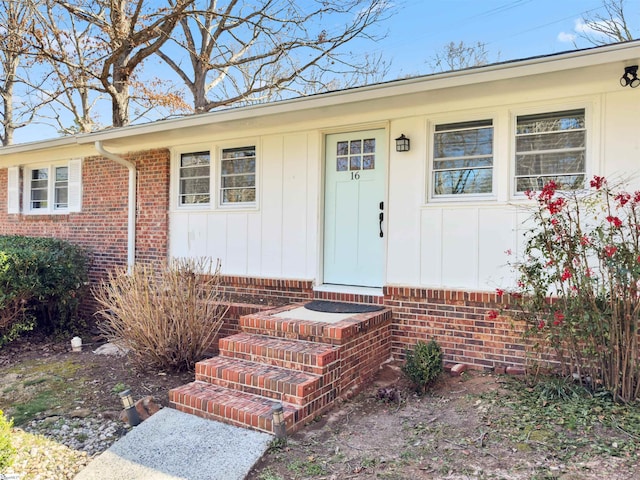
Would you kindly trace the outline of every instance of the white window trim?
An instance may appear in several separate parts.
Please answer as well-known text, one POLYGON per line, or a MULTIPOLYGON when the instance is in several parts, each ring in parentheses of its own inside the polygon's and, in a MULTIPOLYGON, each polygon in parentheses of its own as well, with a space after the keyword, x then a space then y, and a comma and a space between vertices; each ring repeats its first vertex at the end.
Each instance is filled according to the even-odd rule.
POLYGON ((439 117, 432 117, 428 123, 427 130, 427 162, 426 177, 427 203, 437 204, 444 203, 492 202, 497 199, 497 162, 498 142, 497 127, 499 123, 498 114, 494 111, 488 111, 483 113, 471 112, 467 115, 463 114, 450 115, 439 117), (434 141, 437 125, 463 123, 479 121, 491 120, 493 131, 493 142, 492 189, 491 193, 435 195, 433 191, 434 159, 434 141))
POLYGON ((82 199, 82 159, 71 159, 67 161, 35 164, 22 167, 22 212, 26 215, 64 215, 81 211, 82 199), (47 188, 47 208, 31 209, 31 171, 41 169, 48 169, 47 188), (55 208, 55 167, 68 167, 67 194, 67 208, 55 208))
POLYGON ((258 208, 259 188, 259 179, 260 177, 259 170, 260 161, 259 163, 260 153, 258 143, 254 140, 243 142, 235 142, 231 144, 224 144, 219 146, 217 150, 216 161, 216 174, 215 185, 216 205, 219 210, 254 210, 258 208), (255 200, 251 202, 222 203, 222 199, 222 154, 224 150, 239 148, 254 147, 255 151, 255 169, 254 173, 255 177, 255 200))
POLYGON ((261 164, 260 160, 261 152, 260 144, 256 138, 247 139, 230 142, 203 143, 186 145, 171 149, 171 179, 170 183, 171 195, 170 203, 172 211, 179 212, 240 211, 257 211, 259 206, 261 175, 261 164), (256 197, 255 202, 248 202, 233 204, 225 204, 221 202, 221 169, 222 151, 226 149, 239 148, 248 146, 254 146, 256 154, 255 183, 256 197), (210 202, 205 204, 193 204, 181 205, 179 200, 180 190, 180 164, 181 154, 208 151, 210 155, 210 202))
MULTIPOLYGON (((592 102, 585 101, 567 103, 549 104, 527 108, 514 109, 510 111, 509 139, 509 155, 510 161, 509 184, 510 199, 516 201, 529 201, 524 192, 517 192, 516 185, 516 140, 517 118, 523 116, 534 115, 583 109, 585 113, 585 188, 588 188, 588 182, 590 177, 594 171, 594 162, 593 160, 596 143, 595 138, 597 131, 596 126, 598 122, 595 113, 596 110, 592 102)), ((576 192, 581 190, 573 190, 576 192)))
POLYGON ((213 179, 215 174, 215 148, 209 144, 198 144, 191 146, 172 150, 171 187, 171 203, 176 210, 183 211, 190 211, 211 210, 214 204, 212 199, 215 192, 213 179), (187 204, 180 204, 180 177, 181 159, 182 155, 186 154, 209 151, 209 181, 210 185, 209 196, 209 203, 187 204))

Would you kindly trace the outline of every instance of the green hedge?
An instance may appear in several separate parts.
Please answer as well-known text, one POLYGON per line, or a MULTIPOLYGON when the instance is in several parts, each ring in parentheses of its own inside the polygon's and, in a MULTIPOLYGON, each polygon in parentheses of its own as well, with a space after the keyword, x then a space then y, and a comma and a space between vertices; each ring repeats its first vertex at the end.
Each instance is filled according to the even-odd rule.
POLYGON ((15 236, 0 236, 0 345, 14 339, 23 331, 35 328, 46 334, 72 332, 82 326, 78 316, 78 307, 86 288, 89 263, 87 253, 81 248, 59 239, 15 236))

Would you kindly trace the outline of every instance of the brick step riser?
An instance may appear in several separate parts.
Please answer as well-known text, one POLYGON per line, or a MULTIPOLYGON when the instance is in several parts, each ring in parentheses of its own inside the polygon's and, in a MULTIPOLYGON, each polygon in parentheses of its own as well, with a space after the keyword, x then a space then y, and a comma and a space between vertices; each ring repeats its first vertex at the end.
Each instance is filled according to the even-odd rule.
POLYGON ((276 400, 301 406, 308 404, 320 395, 321 389, 319 384, 308 385, 298 388, 299 386, 288 384, 282 384, 276 381, 267 381, 262 377, 252 378, 254 379, 241 378, 239 382, 234 382, 227 376, 223 375, 222 378, 203 375, 196 375, 196 380, 201 381, 222 387, 276 400))
POLYGON ((339 358, 329 364, 318 365, 318 363, 324 363, 324 362, 307 358, 307 355, 296 355, 289 352, 266 352, 266 355, 242 351, 225 349, 220 351, 220 356, 254 362, 277 367, 318 375, 322 375, 339 367, 340 363, 339 358))
POLYGON ((334 345, 340 345, 339 341, 333 338, 327 336, 317 335, 300 334, 299 332, 286 331, 277 329, 267 328, 252 327, 241 325, 240 327, 243 332, 258 335, 268 336, 290 340, 300 340, 310 342, 331 344, 334 345))
MULTIPOLYGON (((198 393, 182 393, 171 390, 169 394, 170 406, 180 411, 198 416, 202 418, 220 421, 224 423, 241 427, 247 427, 273 434, 273 429, 271 411, 263 407, 248 411, 240 406, 233 406, 233 399, 226 402, 221 399, 206 398, 206 394, 200 397, 198 393)), ((302 409, 290 405, 285 407, 284 419, 287 432, 293 432, 300 423, 302 409)))

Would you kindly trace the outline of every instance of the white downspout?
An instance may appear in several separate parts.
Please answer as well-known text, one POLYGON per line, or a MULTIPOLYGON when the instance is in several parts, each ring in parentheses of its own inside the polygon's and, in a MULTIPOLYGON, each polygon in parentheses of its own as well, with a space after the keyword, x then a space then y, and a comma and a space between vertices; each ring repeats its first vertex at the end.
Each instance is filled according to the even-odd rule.
POLYGON ((128 188, 128 227, 127 266, 130 273, 135 263, 136 207, 136 168, 134 164, 104 149, 101 141, 96 141, 94 145, 96 150, 100 155, 113 161, 127 168, 129 173, 128 188))

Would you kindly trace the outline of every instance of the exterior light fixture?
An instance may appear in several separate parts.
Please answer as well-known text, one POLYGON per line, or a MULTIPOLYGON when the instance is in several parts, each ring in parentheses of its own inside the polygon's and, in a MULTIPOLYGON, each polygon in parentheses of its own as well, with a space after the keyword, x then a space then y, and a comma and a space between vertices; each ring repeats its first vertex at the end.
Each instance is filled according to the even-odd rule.
POLYGON ((410 150, 410 139, 404 136, 406 135, 402 134, 401 135, 401 136, 395 139, 396 145, 396 151, 399 152, 405 152, 410 150))
POLYGON ((620 83, 622 87, 629 86, 632 88, 637 88, 640 84, 640 80, 638 77, 638 65, 629 66, 625 67, 624 74, 620 79, 620 83))
POLYGON ((284 418, 284 413, 282 403, 278 403, 272 406, 272 417, 273 431, 277 439, 286 439, 286 430, 284 418))
POLYGON ((135 407, 135 404, 130 390, 128 389, 119 394, 121 400, 124 408, 126 412, 128 424, 131 426, 136 426, 140 424, 141 420, 135 407))

